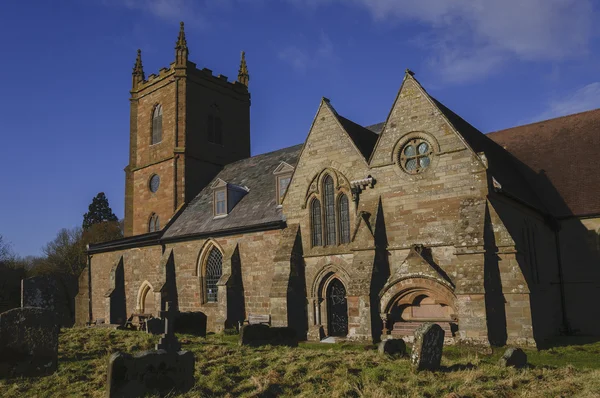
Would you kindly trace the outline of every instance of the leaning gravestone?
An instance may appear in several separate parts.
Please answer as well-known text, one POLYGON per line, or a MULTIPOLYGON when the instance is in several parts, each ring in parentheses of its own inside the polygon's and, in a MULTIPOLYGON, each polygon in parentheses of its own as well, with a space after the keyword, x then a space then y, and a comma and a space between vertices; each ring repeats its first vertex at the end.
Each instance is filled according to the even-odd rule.
POLYGON ((132 355, 121 353, 113 353, 109 360, 107 394, 108 398, 119 397, 138 397, 153 393, 164 396, 173 392, 186 392, 194 386, 194 371, 195 361, 193 353, 188 351, 180 351, 181 346, 173 332, 171 323, 176 312, 171 307, 169 302, 166 302, 166 311, 161 311, 160 317, 164 319, 165 331, 156 347, 155 351, 151 350, 132 355))
POLYGON ((500 359, 498 364, 503 367, 513 367, 520 368, 526 366, 527 362, 527 355, 522 349, 518 348, 508 348, 500 359))
POLYGON ((441 361, 444 338, 444 331, 439 325, 431 323, 425 323, 415 330, 414 341, 411 353, 411 364, 414 370, 435 370, 440 367, 441 361))
POLYGON ((47 309, 30 307, 23 307, 10 310, 0 314, 0 377, 33 376, 39 376, 51 374, 56 371, 58 362, 58 345, 59 325, 53 312, 47 309))
POLYGON ((403 339, 387 339, 379 343, 378 349, 381 354, 387 354, 393 356, 403 356, 406 352, 406 345, 403 339))

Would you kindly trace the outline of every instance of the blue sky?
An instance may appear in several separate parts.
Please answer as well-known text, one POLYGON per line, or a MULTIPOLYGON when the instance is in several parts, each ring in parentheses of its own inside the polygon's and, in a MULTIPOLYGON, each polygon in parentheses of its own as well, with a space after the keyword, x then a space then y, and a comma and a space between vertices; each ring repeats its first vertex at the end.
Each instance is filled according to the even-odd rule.
POLYGON ((600 64, 599 5, 590 0, 310 0, 6 0, 0 11, 0 75, 4 78, 0 98, 1 142, 0 147, 0 232, 19 255, 36 255, 60 228, 77 226, 95 194, 104 190, 117 217, 123 218, 124 172, 128 157, 129 97, 132 70, 137 48, 141 48, 146 76, 173 62, 179 20, 185 21, 190 60, 232 79, 236 77, 241 49, 246 51, 250 73, 252 150, 254 155, 304 141, 322 96, 329 97, 339 113, 365 126, 385 120, 406 68, 412 69, 421 83, 433 95, 484 132, 600 107, 600 64))

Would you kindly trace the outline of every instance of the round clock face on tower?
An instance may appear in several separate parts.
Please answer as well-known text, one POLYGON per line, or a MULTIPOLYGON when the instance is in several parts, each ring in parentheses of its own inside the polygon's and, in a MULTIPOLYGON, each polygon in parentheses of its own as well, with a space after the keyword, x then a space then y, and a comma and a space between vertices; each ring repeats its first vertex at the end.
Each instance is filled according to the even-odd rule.
POLYGON ((155 193, 158 189, 160 185, 160 177, 156 174, 155 174, 150 178, 149 183, 149 188, 152 193, 155 193))

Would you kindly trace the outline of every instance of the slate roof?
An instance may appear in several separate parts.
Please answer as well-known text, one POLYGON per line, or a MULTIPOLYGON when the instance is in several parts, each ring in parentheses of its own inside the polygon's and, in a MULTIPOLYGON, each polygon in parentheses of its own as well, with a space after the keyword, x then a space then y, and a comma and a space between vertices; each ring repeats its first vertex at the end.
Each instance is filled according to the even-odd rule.
POLYGON ((276 197, 276 180, 273 172, 283 161, 295 167, 303 144, 301 144, 268 153, 255 156, 226 165, 219 173, 187 206, 164 232, 163 238, 171 238, 182 236, 200 234, 275 223, 284 221, 281 208, 277 208, 276 197), (235 206, 226 217, 215 219, 213 213, 213 192, 211 188, 218 177, 228 183, 248 187, 249 191, 235 206))
POLYGON ((433 97, 431 97, 438 108, 467 142, 476 153, 483 152, 487 158, 488 162, 488 171, 502 186, 503 191, 518 198, 533 207, 547 213, 548 209, 538 196, 526 177, 530 171, 507 151, 487 136, 474 127, 433 97))
POLYGON ((338 119, 363 156, 368 161, 377 141, 378 135, 372 131, 359 125, 352 121, 338 114, 338 119))
POLYGON ((385 122, 381 122, 379 123, 367 126, 365 126, 365 128, 375 133, 376 134, 380 134, 382 131, 385 124, 385 122))
POLYGON ((594 110, 511 128, 487 134, 487 136, 505 148, 535 173, 529 176, 529 183, 541 194, 554 216, 585 215, 600 214, 600 167, 598 163, 600 146, 600 109, 594 110))

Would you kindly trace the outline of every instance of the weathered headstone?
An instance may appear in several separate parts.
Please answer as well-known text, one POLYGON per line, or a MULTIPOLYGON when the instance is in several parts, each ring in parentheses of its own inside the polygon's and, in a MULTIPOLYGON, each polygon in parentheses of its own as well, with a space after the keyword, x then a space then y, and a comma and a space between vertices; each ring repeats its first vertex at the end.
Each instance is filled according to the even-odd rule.
POLYGON ((53 312, 60 326, 65 327, 71 327, 74 323, 74 296, 77 289, 77 281, 56 276, 45 275, 27 278, 22 281, 22 306, 27 307, 46 308, 53 312))
POLYGON ((431 323, 423 323, 415 332, 414 337, 414 341, 411 353, 411 365, 413 369, 418 371, 423 370, 434 370, 439 369, 441 362, 444 338, 444 331, 439 325, 431 323))
POLYGON ((163 322, 161 319, 157 318, 152 318, 145 321, 145 328, 147 333, 156 335, 161 334, 164 330, 163 322))
POLYGON ((253 325, 246 325, 241 328, 240 331, 239 345, 259 346, 266 345, 281 345, 293 347, 298 347, 298 339, 295 330, 289 327, 272 327, 262 324, 255 324, 253 325))
POLYGON ((52 374, 57 369, 58 361, 58 344, 59 326, 55 316, 49 309, 25 307, 23 308, 16 308, 0 314, 0 377, 37 376, 52 374))
POLYGON ((194 384, 194 371, 195 361, 193 353, 189 351, 171 352, 160 350, 158 351, 147 351, 132 355, 118 352, 111 355, 108 367, 108 375, 107 396, 111 398, 120 397, 125 397, 129 398, 143 396, 149 393, 156 393, 162 396, 176 391, 185 392, 192 388, 194 384))
POLYGON ((406 352, 406 345, 403 339, 387 339, 379 343, 378 349, 381 354, 387 354, 393 356, 403 356, 406 352))
POLYGON ((180 312, 174 322, 174 332, 179 333, 191 334, 197 336, 206 337, 207 317, 205 313, 199 312, 180 312))
POLYGON ((177 311, 167 302, 165 311, 161 311, 160 315, 164 324, 164 333, 156 347, 156 351, 147 351, 133 355, 121 353, 115 353, 109 357, 107 394, 108 398, 121 397, 134 397, 143 396, 149 393, 157 393, 162 396, 176 391, 181 392, 189 391, 194 384, 194 374, 195 360, 192 352, 180 351, 180 344, 172 330, 172 323, 177 311))
POLYGON ((522 349, 518 348, 508 348, 500 359, 499 361, 499 365, 504 367, 508 367, 510 366, 514 367, 519 368, 523 367, 527 365, 527 355, 522 349))
POLYGON ((174 333, 173 327, 173 323, 174 319, 177 315, 177 311, 172 307, 170 302, 165 303, 165 311, 160 311, 160 316, 164 323, 164 333, 156 346, 156 350, 160 350, 162 349, 171 352, 175 352, 180 350, 181 346, 174 333))

